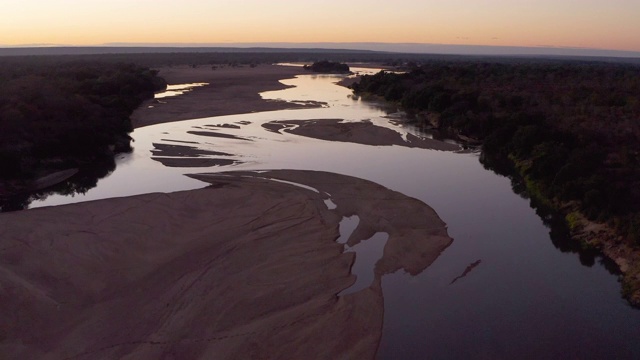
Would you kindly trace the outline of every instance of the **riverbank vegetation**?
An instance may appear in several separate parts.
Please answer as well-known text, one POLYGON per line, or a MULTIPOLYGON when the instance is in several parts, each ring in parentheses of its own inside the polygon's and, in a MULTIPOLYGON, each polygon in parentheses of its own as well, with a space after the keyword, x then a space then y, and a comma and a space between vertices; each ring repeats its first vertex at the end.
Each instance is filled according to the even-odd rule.
POLYGON ((34 182, 62 170, 73 168, 79 169, 103 160, 112 166, 114 153, 131 151, 129 133, 133 130, 128 116, 143 100, 153 96, 154 91, 164 88, 166 84, 154 71, 136 65, 115 63, 83 62, 59 62, 54 64, 44 61, 33 60, 16 64, 11 58, 8 65, 0 61, 0 196, 32 189, 34 182))
POLYGON ((407 73, 399 74, 384 72, 364 77, 352 86, 355 93, 373 95, 398 104, 405 110, 436 129, 465 142, 481 144, 483 161, 489 166, 493 163, 509 164, 514 173, 526 187, 528 195, 539 203, 555 209, 564 215, 573 237, 580 240, 585 247, 596 247, 614 260, 625 274, 623 287, 628 298, 636 305, 640 304, 640 70, 637 65, 555 61, 512 63, 494 63, 478 61, 452 63, 434 61, 415 67, 407 73))
POLYGON ((304 65, 304 69, 307 70, 319 73, 329 73, 346 74, 350 73, 350 67, 346 63, 334 62, 326 60, 318 61, 310 65, 304 65))

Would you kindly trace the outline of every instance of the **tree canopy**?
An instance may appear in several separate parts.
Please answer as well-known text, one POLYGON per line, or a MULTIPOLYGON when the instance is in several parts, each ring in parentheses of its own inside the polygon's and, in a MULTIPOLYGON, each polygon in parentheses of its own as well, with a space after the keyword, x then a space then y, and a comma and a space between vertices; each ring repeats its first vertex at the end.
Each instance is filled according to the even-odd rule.
POLYGON ((154 91, 164 88, 166 84, 154 71, 131 64, 124 64, 89 62, 74 62, 53 64, 30 62, 11 66, 0 66, 0 193, 10 193, 15 185, 62 169, 79 168, 103 159, 112 160, 114 153, 131 150, 128 133, 132 131, 129 115, 145 99, 153 96, 154 91))

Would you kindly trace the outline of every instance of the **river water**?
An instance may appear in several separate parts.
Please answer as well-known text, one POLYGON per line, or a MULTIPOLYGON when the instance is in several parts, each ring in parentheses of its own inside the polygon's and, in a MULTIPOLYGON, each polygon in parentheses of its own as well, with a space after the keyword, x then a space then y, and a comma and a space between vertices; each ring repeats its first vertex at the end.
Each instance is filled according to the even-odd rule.
MULTIPOLYGON (((547 227, 526 200, 513 192, 510 180, 485 169, 479 162, 477 153, 465 151, 448 152, 396 146, 373 146, 320 140, 284 133, 268 132, 261 124, 276 120, 339 119, 347 121, 369 120, 376 125, 390 128, 403 134, 410 133, 429 136, 402 122, 399 114, 390 114, 381 105, 352 98, 350 91, 335 84, 342 77, 330 75, 303 75, 282 82, 296 87, 262 94, 263 98, 305 102, 318 100, 327 104, 323 108, 277 111, 200 119, 151 126, 134 130, 134 153, 120 155, 114 172, 85 194, 73 197, 51 196, 30 206, 35 207, 160 191, 164 192, 200 188, 206 185, 183 174, 236 170, 288 169, 321 170, 364 178, 423 201, 432 207, 446 224, 453 242, 429 268, 415 276, 400 272, 384 276, 382 280, 385 307, 383 335, 378 353, 379 359, 522 358, 640 358, 640 311, 631 308, 621 297, 617 276, 609 272, 601 262, 583 265, 578 254, 561 252, 553 244, 547 227), (205 167, 168 167, 152 158, 151 151, 159 146, 153 144, 191 146, 203 150, 227 153, 232 156, 206 155, 211 158, 234 160, 234 165, 205 167), (210 137, 187 132, 213 130, 220 133, 237 136, 244 139, 210 137)), ((379 256, 382 242, 372 243, 377 250, 356 252, 369 267, 376 261, 365 256, 379 256)), ((355 275, 366 279, 366 269, 355 275)))

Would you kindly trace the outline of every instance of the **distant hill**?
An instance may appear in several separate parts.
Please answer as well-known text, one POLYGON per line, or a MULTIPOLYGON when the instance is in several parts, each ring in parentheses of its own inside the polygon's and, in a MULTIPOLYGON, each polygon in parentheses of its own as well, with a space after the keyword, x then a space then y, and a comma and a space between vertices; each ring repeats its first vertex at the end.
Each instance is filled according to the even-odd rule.
POLYGON ((46 46, 44 47, 0 47, 0 56, 21 56, 44 55, 86 55, 119 54, 180 53, 285 53, 289 52, 340 53, 346 53, 361 54, 374 53, 377 51, 365 50, 337 49, 319 48, 297 48, 293 49, 287 48, 255 47, 188 47, 166 46, 162 47, 152 46, 97 46, 85 47, 63 46, 46 46))

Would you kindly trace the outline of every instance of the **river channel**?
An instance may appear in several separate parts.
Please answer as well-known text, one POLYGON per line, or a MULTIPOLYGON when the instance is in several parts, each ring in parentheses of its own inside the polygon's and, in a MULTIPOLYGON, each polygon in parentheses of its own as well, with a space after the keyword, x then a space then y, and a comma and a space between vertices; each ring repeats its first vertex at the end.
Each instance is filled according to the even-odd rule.
MULTIPOLYGON (((283 132, 268 131, 262 124, 275 121, 341 119, 347 122, 365 121, 406 135, 429 136, 405 121, 401 114, 389 112, 384 106, 352 97, 350 90, 335 84, 342 77, 331 75, 305 75, 282 81, 293 88, 261 94, 264 98, 326 103, 320 108, 276 111, 198 119, 150 126, 134 130, 134 152, 118 157, 116 170, 85 194, 68 197, 53 195, 30 206, 35 207, 161 191, 165 192, 199 188, 208 185, 183 174, 239 170, 292 169, 327 171, 366 179, 420 200, 432 207, 446 224, 453 242, 428 269, 414 276, 400 271, 383 277, 384 309, 383 333, 378 353, 379 359, 522 358, 640 358, 640 311, 633 309, 621 297, 617 276, 608 271, 599 259, 592 263, 581 261, 579 254, 559 251, 550 239, 550 231, 526 199, 513 192, 510 180, 484 168, 479 161, 479 153, 471 151, 442 151, 400 146, 376 146, 316 139, 283 132), (209 167, 205 161, 197 167, 163 165, 162 146, 193 146, 205 153, 197 159, 225 160, 209 167), (207 130, 230 137, 202 136, 207 130)), ((357 252, 354 273, 366 280, 384 244, 384 238, 357 252)))

